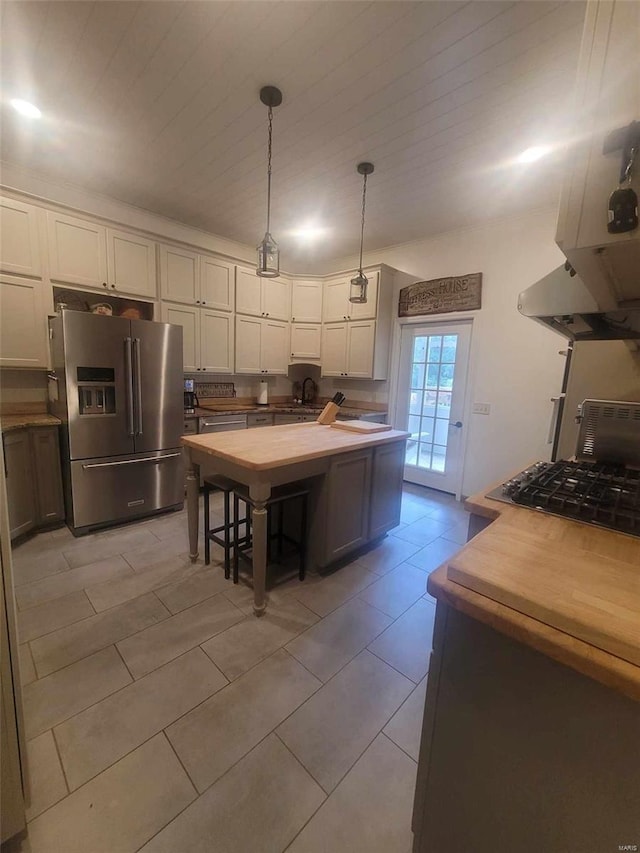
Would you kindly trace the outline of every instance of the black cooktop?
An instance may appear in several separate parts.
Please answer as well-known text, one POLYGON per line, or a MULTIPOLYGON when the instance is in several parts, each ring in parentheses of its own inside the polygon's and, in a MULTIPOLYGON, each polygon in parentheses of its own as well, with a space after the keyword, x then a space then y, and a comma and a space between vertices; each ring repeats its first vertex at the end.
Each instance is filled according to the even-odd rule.
POLYGON ((560 461, 553 463, 538 463, 492 492, 488 497, 537 509, 561 516, 601 526, 624 533, 640 536, 640 471, 624 466, 605 463, 588 463, 560 461))

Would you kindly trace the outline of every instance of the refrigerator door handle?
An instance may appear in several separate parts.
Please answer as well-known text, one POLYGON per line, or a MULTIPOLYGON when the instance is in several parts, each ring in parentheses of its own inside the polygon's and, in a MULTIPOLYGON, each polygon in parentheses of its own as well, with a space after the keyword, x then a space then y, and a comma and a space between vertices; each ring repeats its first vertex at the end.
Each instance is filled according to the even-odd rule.
POLYGON ((143 435, 142 399, 141 374, 141 366, 140 361, 141 357, 140 342, 140 338, 133 338, 134 367, 135 397, 136 425, 136 435, 143 435))
POLYGON ((127 414, 127 434, 132 437, 135 435, 134 428, 134 402, 133 371, 132 338, 128 337, 124 339, 125 345, 125 356, 126 368, 125 386, 127 414))
POLYGON ((159 456, 151 457, 147 457, 140 459, 127 460, 111 462, 83 464, 82 466, 83 470, 120 466, 150 462, 156 463, 164 460, 178 457, 182 455, 179 451, 176 453, 166 454, 159 456))

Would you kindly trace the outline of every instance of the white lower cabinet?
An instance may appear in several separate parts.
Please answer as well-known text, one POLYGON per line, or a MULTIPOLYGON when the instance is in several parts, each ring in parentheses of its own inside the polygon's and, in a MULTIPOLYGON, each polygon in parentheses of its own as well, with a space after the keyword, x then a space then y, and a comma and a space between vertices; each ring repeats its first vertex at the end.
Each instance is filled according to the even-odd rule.
POLYGON ((0 276, 0 366, 9 367, 46 368, 48 364, 47 339, 47 309, 43 281, 20 278, 12 276, 0 276))
POLYGON ((258 318, 236 316, 236 332, 235 349, 236 353, 235 372, 239 374, 259 374, 286 375, 288 367, 289 328, 287 323, 258 318))
POLYGON ((318 324, 292 323, 291 328, 291 334, 290 357, 291 361, 319 362, 321 357, 322 326, 318 324))
POLYGON ((356 322, 348 321, 344 323, 328 324, 323 326, 322 347, 322 376, 336 376, 356 378, 373 378, 374 372, 374 358, 376 321, 368 321, 356 322))
POLYGON ((162 307, 162 318, 164 322, 180 325, 183 329, 183 368, 185 372, 207 371, 213 373, 234 373, 234 338, 233 317, 225 313, 192 307, 164 303, 162 307))

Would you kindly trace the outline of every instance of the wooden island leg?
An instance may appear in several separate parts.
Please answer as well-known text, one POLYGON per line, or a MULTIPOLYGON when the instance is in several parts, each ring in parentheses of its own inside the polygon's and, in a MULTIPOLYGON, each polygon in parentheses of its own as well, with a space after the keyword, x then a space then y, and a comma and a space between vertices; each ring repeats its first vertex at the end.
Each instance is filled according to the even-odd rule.
POLYGON ((189 453, 189 459, 187 475, 187 505, 190 557, 192 562, 196 562, 198 558, 199 508, 199 498, 200 466, 194 462, 189 453))
POLYGON ((266 502, 270 496, 271 490, 270 485, 262 483, 250 486, 250 495, 253 501, 252 518, 253 566, 254 612, 256 616, 264 615, 266 608, 265 588, 266 582, 267 556, 267 513, 266 502))

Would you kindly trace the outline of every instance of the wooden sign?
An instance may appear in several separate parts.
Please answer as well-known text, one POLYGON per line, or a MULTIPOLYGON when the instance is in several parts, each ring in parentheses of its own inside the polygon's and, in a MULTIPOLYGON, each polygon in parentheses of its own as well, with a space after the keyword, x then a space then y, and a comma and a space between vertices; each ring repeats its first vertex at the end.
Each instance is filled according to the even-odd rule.
POLYGON ((449 277, 426 281, 417 282, 400 290, 398 317, 407 317, 481 309, 481 299, 482 272, 468 275, 449 277))

